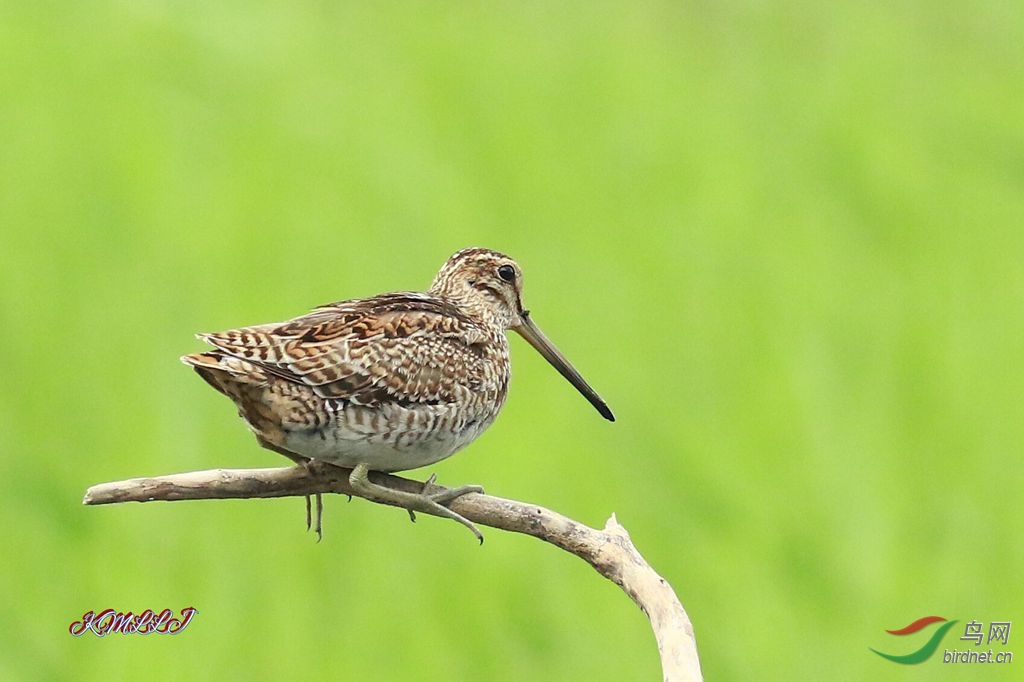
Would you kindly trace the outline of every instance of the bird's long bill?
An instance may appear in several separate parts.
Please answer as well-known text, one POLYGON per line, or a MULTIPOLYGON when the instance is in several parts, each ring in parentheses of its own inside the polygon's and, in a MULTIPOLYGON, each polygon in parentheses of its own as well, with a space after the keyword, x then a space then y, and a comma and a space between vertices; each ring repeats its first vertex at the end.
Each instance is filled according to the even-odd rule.
POLYGON ((610 421, 615 421, 614 415, 604 401, 556 347, 551 342, 532 321, 527 311, 521 314, 522 323, 512 329, 519 334, 534 348, 593 405, 603 417, 610 421))

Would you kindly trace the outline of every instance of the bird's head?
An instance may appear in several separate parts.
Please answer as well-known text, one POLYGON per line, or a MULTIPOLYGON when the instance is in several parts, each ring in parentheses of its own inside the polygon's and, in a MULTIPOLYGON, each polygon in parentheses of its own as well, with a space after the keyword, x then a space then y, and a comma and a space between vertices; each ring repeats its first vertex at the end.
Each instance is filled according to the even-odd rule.
POLYGON ((571 383, 607 419, 614 422, 614 416, 606 404, 565 357, 537 327, 522 303, 522 270, 515 260, 499 252, 481 248, 467 248, 452 255, 439 271, 431 286, 430 292, 449 301, 466 314, 502 331, 511 329, 519 334, 571 383))

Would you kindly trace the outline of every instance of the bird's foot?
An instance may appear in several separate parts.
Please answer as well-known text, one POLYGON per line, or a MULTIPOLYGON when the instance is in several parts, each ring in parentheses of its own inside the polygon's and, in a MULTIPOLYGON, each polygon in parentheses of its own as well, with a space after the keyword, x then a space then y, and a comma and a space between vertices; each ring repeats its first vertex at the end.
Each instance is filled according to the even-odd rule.
POLYGON ((435 502, 442 504, 446 504, 457 498, 470 493, 475 493, 484 494, 484 488, 479 485, 466 485, 455 488, 449 489, 433 494, 429 494, 429 488, 434 485, 436 478, 436 474, 432 474, 424 484, 422 494, 435 502))
POLYGON ((434 514, 457 521, 469 529, 482 545, 483 536, 473 523, 444 505, 465 494, 483 492, 483 487, 474 485, 468 485, 431 494, 428 490, 436 478, 432 474, 419 494, 397 490, 373 482, 368 479, 369 468, 361 463, 354 468, 349 478, 349 482, 354 489, 364 495, 383 502, 388 502, 406 508, 409 512, 411 520, 415 521, 415 511, 434 514))

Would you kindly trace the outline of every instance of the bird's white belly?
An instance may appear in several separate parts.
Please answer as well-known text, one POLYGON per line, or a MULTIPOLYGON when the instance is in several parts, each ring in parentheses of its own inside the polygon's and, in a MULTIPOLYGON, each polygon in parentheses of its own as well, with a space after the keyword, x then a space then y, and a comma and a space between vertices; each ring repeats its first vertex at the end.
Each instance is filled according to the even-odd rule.
POLYGON ((475 440, 493 421, 496 414, 475 415, 466 413, 453 405, 437 405, 412 407, 390 406, 372 408, 349 405, 334 413, 334 418, 319 428, 286 431, 285 447, 292 452, 340 466, 349 467, 364 463, 372 471, 391 472, 409 470, 429 465, 448 457, 475 440))

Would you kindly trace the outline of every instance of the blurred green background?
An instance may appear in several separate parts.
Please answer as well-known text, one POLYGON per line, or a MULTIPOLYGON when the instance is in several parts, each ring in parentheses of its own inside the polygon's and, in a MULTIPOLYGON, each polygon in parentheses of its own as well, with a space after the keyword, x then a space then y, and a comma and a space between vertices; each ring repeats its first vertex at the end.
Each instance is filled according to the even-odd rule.
MULTIPOLYGON (((447 256, 463 246, 484 245, 516 256, 526 272, 526 300, 538 322, 612 405, 619 422, 607 424, 522 341, 513 339, 514 387, 502 417, 480 441, 434 470, 445 484, 481 483, 493 494, 539 503, 598 527, 614 511, 653 566, 672 583, 693 619, 707 680, 1012 678, 1024 665, 942 665, 897 666, 867 650, 909 653, 924 641, 884 634, 924 615, 1024 624, 1021 456, 1024 442, 1024 10, 1018 2, 724 2, 327 4, 323 3, 12 2, 0 4, 0 453, 0 509, 8 555, 0 565, 0 679, 174 679, 659 680, 657 652, 645 618, 624 595, 580 561, 534 540, 491 530, 482 549, 456 524, 329 497, 323 543, 304 532, 301 499, 82 507, 81 494, 93 482, 198 469, 286 464, 257 446, 231 406, 176 359, 201 347, 191 334, 296 316, 317 303, 426 286, 447 256), (185 608, 200 612, 178 637, 70 637, 66 627, 88 609, 185 608)), ((1024 630, 1013 631, 1007 648, 1024 658, 1024 630)), ((965 649, 957 625, 943 646, 965 649)))

